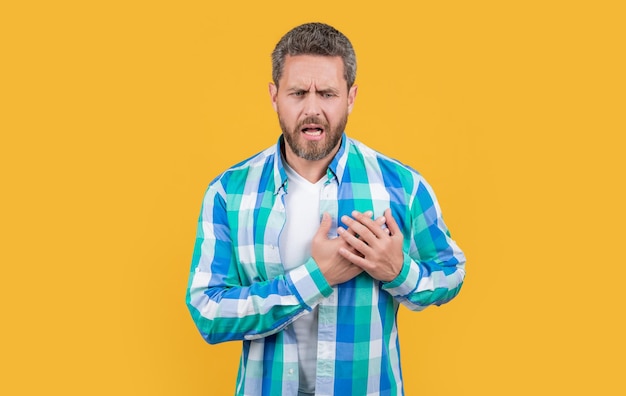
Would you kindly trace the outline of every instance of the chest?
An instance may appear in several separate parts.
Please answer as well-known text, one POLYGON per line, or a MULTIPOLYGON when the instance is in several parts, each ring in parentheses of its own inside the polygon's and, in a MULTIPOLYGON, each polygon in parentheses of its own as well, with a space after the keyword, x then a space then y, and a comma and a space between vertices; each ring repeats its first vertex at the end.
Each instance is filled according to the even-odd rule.
POLYGON ((289 189, 280 189, 277 193, 272 190, 245 193, 232 198, 227 204, 229 225, 234 250, 233 254, 237 261, 239 274, 243 283, 252 283, 272 279, 285 273, 284 249, 281 249, 281 241, 285 242, 284 232, 299 232, 298 223, 293 221, 299 217, 308 218, 314 217, 319 220, 313 231, 309 220, 307 227, 307 238, 312 239, 323 213, 329 213, 333 222, 328 237, 333 238, 337 236, 336 229, 342 224, 340 219, 344 215, 349 215, 355 210, 362 212, 369 210, 373 212, 375 217, 381 216, 386 209, 390 207, 390 194, 381 181, 365 177, 360 180, 353 177, 339 184, 336 179, 325 181, 315 193, 316 197, 307 197, 308 204, 304 206, 294 202, 293 198, 298 199, 297 194, 290 196, 289 189), (296 211, 307 211, 307 213, 294 213, 294 206, 296 211))

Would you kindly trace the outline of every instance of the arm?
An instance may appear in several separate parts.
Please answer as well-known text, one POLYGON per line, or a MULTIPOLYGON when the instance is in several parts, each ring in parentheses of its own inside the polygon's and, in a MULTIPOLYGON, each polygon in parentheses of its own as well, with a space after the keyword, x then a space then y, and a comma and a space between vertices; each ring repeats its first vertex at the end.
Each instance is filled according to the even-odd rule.
POLYGON ((354 213, 352 218, 342 219, 349 230, 339 230, 343 238, 358 251, 362 253, 363 257, 358 257, 347 252, 341 252, 344 256, 361 267, 373 277, 383 282, 383 288, 401 303, 413 310, 421 310, 430 305, 442 305, 457 295, 463 283, 465 272, 465 258, 462 252, 451 238, 442 218, 440 208, 430 187, 422 180, 419 184, 410 206, 408 220, 402 230, 391 215, 391 210, 387 210, 382 222, 387 224, 389 232, 385 232, 381 229, 381 218, 373 220, 367 215, 360 213, 354 213))
POLYGON ((278 332, 298 317, 311 309, 323 298, 332 293, 332 288, 325 280, 318 266, 312 259, 286 274, 267 281, 251 283, 240 275, 240 264, 236 260, 235 250, 227 217, 226 204, 223 191, 217 182, 210 187, 205 197, 199 221, 186 299, 192 318, 205 340, 210 343, 217 343, 226 341, 261 338, 278 332))

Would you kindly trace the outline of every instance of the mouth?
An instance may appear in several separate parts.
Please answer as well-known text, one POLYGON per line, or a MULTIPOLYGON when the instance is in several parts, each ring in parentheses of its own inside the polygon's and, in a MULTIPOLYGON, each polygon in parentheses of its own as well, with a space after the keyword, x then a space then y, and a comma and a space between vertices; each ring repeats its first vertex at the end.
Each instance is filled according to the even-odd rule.
POLYGON ((323 134, 324 130, 324 129, 321 125, 315 124, 306 124, 301 128, 301 132, 305 134, 307 137, 311 137, 314 138, 319 137, 323 134))

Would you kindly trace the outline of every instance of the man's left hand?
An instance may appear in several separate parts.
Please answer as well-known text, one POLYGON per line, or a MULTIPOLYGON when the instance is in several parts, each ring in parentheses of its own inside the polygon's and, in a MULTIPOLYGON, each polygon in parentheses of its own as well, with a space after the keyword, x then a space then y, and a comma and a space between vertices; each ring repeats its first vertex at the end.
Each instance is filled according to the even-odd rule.
POLYGON ((402 247, 404 238, 397 223, 391 214, 391 210, 387 209, 382 216, 376 219, 372 219, 372 212, 361 213, 357 211, 352 211, 352 217, 342 216, 341 220, 348 228, 338 227, 338 235, 363 256, 363 258, 345 249, 340 249, 340 254, 354 264, 360 267, 375 279, 386 282, 391 281, 397 277, 401 270, 404 258, 402 247))

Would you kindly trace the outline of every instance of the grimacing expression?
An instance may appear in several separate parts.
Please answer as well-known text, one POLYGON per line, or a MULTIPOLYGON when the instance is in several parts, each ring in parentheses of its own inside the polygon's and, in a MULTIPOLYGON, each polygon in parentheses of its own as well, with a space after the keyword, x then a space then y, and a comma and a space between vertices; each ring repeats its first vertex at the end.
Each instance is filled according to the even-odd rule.
POLYGON ((322 160, 331 154, 338 145, 347 122, 347 112, 345 116, 332 130, 328 123, 317 117, 313 116, 308 117, 299 123, 293 130, 289 130, 285 123, 279 115, 279 123, 286 141, 290 148, 297 156, 310 161, 322 160), (326 139, 315 140, 323 133, 327 135, 326 139), (299 139, 300 133, 304 133, 308 136, 304 139, 299 139))
POLYGON ((273 105, 278 114, 279 121, 286 143, 286 150, 305 160, 314 161, 327 159, 335 153, 339 146, 356 94, 356 85, 348 89, 343 70, 344 66, 341 58, 315 55, 286 56, 283 72, 278 87, 270 83, 270 91, 273 105))

